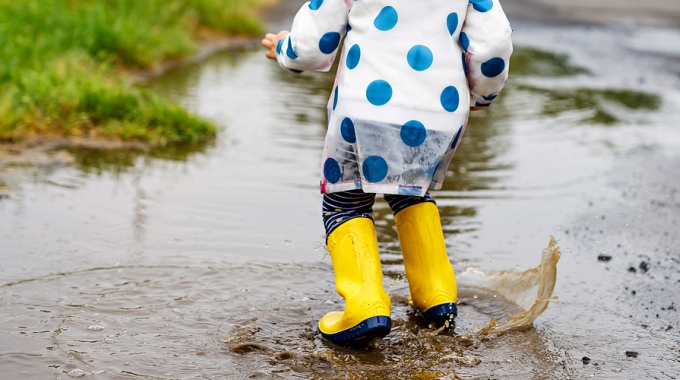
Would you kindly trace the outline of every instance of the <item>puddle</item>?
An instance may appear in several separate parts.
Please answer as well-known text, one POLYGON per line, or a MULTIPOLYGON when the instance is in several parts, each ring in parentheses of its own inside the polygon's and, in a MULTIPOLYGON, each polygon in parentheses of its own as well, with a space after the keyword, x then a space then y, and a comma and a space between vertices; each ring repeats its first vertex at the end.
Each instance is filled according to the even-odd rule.
POLYGON ((387 280, 385 285, 393 300, 393 331, 387 338, 358 349, 339 347, 322 340, 314 328, 319 317, 343 303, 331 289, 333 277, 328 263, 307 265, 254 265, 202 267, 137 266, 102 268, 48 276, 6 285, 0 289, 0 301, 6 306, 0 314, 0 329, 11 332, 7 337, 16 347, 0 356, 4 368, 21 374, 24 368, 41 368, 38 373, 66 378, 69 372, 78 371, 101 379, 127 375, 163 379, 191 377, 216 378, 239 373, 244 377, 285 378, 344 378, 348 375, 369 379, 395 377, 408 379, 449 378, 465 375, 493 373, 501 360, 504 374, 552 373, 556 359, 535 331, 525 330, 502 336, 482 335, 478 329, 494 316, 508 316, 522 308, 491 290, 463 286, 460 293, 460 321, 454 331, 441 332, 424 325, 407 305, 408 285, 402 280, 387 280))
POLYGON ((460 313, 454 333, 440 333, 423 325, 407 306, 407 288, 393 217, 381 198, 374 209, 386 287, 393 300, 394 333, 362 350, 343 349, 324 342, 314 330, 317 319, 343 302, 334 291, 332 270, 323 243, 318 182, 328 92, 333 82, 332 75, 289 73, 264 60, 261 51, 228 52, 148 84, 223 126, 216 140, 204 145, 176 146, 152 151, 71 149, 72 166, 0 169, 0 296, 0 328, 5 343, 0 352, 0 367, 17 378, 205 378, 350 378, 354 379, 557 378, 678 378, 680 328, 677 311, 678 225, 680 221, 678 168, 680 87, 678 69, 665 50, 659 55, 630 48, 641 40, 633 37, 621 43, 618 29, 516 25, 517 53, 511 66, 516 73, 493 108, 473 114, 464 140, 449 169, 443 190, 433 193, 440 208, 449 254, 460 279, 460 313), (540 273, 541 251, 552 234, 561 250, 545 249, 540 273), (613 256, 609 262, 597 261, 601 254, 613 256))

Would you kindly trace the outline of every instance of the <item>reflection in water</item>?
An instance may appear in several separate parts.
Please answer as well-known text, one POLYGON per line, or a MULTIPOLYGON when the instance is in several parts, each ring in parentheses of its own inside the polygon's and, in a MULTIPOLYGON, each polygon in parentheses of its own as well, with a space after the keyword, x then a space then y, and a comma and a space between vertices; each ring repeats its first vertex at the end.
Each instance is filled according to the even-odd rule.
POLYGON ((583 74, 590 74, 588 70, 571 64, 569 58, 566 54, 561 54, 528 47, 520 47, 513 52, 510 65, 513 76, 524 76, 559 77, 583 74))
POLYGON ((74 166, 83 173, 100 175, 104 173, 112 173, 117 176, 131 171, 136 166, 145 166, 150 164, 159 160, 167 161, 184 162, 196 155, 208 154, 215 146, 215 141, 208 141, 202 142, 181 144, 177 143, 146 149, 102 149, 79 147, 81 148, 69 148, 65 150, 74 157, 74 166))
POLYGON ((578 88, 574 89, 547 89, 524 85, 519 86, 519 90, 539 95, 544 98, 539 102, 543 105, 543 114, 547 116, 556 116, 562 113, 578 111, 585 111, 583 118, 579 120, 581 123, 594 124, 613 125, 621 122, 624 118, 619 115, 622 109, 653 111, 659 109, 661 104, 661 99, 658 95, 629 90, 595 89, 578 88))
MULTIPOLYGON (((318 180, 325 125, 326 103, 333 75, 285 72, 262 58, 261 52, 228 52, 148 84, 154 89, 174 97, 194 111, 224 126, 216 140, 204 145, 170 146, 147 151, 74 149, 75 166, 32 178, 22 184, 1 178, 0 189, 12 197, 0 200, 0 279, 9 285, 0 286, 0 327, 6 343, 0 354, 0 367, 18 377, 64 377, 75 369, 97 378, 348 378, 353 379, 548 378, 604 377, 627 364, 609 352, 637 338, 640 330, 618 311, 621 305, 580 285, 588 274, 615 283, 598 265, 577 266, 578 251, 560 264, 575 267, 570 274, 561 269, 560 297, 531 328, 504 334, 493 333, 513 325, 527 326, 548 303, 555 281, 558 250, 554 245, 545 250, 541 267, 515 274, 501 270, 535 265, 539 252, 530 247, 552 233, 561 238, 574 236, 554 226, 583 203, 580 194, 603 190, 595 180, 610 166, 610 156, 622 151, 593 149, 589 142, 604 138, 634 149, 643 144, 638 140, 619 140, 632 134, 623 122, 610 129, 582 125, 600 112, 623 121, 627 115, 649 116, 649 111, 664 106, 653 96, 637 92, 560 86, 559 79, 598 78, 557 54, 518 48, 511 66, 516 73, 493 108, 472 114, 464 140, 450 167, 444 190, 433 193, 440 207, 450 255, 460 276, 460 313, 454 332, 429 329, 408 306, 408 290, 392 214, 382 200, 374 206, 386 287, 393 301, 394 333, 362 350, 343 349, 321 340, 314 327, 321 316, 343 302, 334 290, 332 269, 323 251, 318 180), (617 366, 584 366, 580 359, 587 349, 606 357, 617 366), (492 317, 502 320, 513 315, 524 315, 483 334, 492 317), (593 336, 606 340, 610 351, 593 346, 593 336), (463 271, 472 264, 484 270, 485 276, 463 271)), ((629 375, 655 373, 655 363, 641 361, 629 375)), ((644 334, 656 349, 663 345, 644 334)))
POLYGON ((146 206, 145 204, 147 196, 145 191, 141 186, 141 175, 136 175, 133 180, 133 185, 135 189, 135 195, 133 201, 133 218, 132 223, 134 239, 138 242, 143 242, 146 234, 146 225, 148 218, 146 211, 146 206))

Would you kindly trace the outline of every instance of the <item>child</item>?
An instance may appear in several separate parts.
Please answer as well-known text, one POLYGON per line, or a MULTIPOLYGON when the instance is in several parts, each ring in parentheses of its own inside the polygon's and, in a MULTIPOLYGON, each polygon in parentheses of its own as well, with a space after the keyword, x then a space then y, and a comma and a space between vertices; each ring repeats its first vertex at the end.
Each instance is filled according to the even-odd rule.
POLYGON ((427 189, 441 189, 448 165, 466 128, 469 110, 490 106, 507 80, 509 59, 512 52, 511 28, 498 0, 350 0, 311 0, 300 9, 293 22, 292 31, 266 35, 262 42, 268 58, 277 60, 281 66, 295 72, 310 70, 326 72, 331 68, 343 35, 344 44, 333 90, 328 105, 328 127, 322 161, 321 190, 323 194, 323 219, 336 280, 336 289, 346 302, 345 310, 328 313, 319 322, 318 327, 323 337, 333 342, 346 344, 370 336, 384 336, 391 331, 390 300, 383 288, 376 233, 371 214, 376 193, 382 193, 394 213, 410 289, 410 303, 429 322, 440 324, 456 316, 457 291, 454 273, 447 254, 438 210, 427 189))

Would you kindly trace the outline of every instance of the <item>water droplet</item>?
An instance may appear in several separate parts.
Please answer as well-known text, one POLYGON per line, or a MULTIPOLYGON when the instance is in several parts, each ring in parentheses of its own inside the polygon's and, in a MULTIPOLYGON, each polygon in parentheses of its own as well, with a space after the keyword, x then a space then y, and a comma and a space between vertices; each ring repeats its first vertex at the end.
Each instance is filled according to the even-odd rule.
POLYGON ((92 326, 88 326, 87 329, 93 331, 100 331, 104 329, 104 327, 99 325, 90 325, 92 326))
POLYGON ((86 374, 83 370, 79 369, 74 369, 66 373, 72 377, 82 377, 86 375, 86 374))

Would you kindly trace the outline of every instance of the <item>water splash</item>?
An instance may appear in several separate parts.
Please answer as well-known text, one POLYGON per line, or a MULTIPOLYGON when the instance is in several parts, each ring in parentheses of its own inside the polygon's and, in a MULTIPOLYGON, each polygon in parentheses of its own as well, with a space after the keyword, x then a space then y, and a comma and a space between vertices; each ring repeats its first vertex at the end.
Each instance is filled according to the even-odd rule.
POLYGON ((548 247, 542 250, 541 261, 539 266, 520 273, 509 271, 487 274, 478 268, 470 268, 458 276, 460 282, 468 286, 487 289, 497 293, 521 307, 524 311, 511 315, 505 322, 498 324, 495 318, 490 321, 488 326, 481 329, 478 333, 483 335, 530 327, 534 320, 546 310, 550 301, 554 301, 558 298, 552 296, 557 276, 557 270, 556 266, 561 256, 560 248, 556 244, 554 239, 551 235, 548 247))

